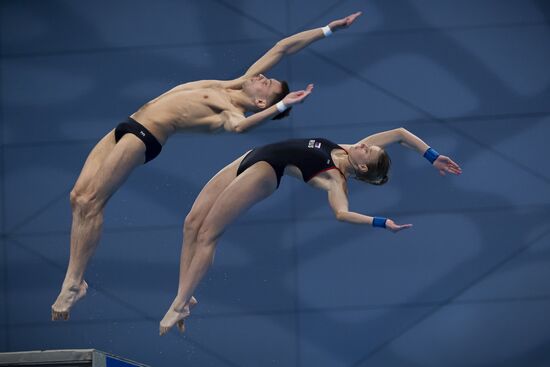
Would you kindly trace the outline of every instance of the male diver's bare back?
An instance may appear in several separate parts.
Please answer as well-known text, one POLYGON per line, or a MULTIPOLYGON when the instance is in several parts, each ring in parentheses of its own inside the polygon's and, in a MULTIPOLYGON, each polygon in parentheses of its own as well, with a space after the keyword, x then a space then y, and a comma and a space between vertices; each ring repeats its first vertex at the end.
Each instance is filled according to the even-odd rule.
POLYGON ((226 120, 226 113, 242 113, 232 103, 227 89, 215 87, 186 89, 183 85, 174 88, 147 103, 130 116, 143 125, 158 139, 160 143, 164 144, 168 137, 177 132, 188 131, 209 132, 222 128, 226 120))

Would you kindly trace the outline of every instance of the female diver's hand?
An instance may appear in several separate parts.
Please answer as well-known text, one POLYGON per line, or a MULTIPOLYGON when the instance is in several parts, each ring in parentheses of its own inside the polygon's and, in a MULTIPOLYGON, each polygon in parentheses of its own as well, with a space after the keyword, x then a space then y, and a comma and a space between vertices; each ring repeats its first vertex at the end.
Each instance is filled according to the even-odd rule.
POLYGON ((458 175, 462 173, 460 166, 453 161, 448 157, 443 155, 439 155, 439 157, 433 162, 433 166, 439 171, 442 176, 446 176, 446 173, 451 173, 457 175, 458 175))
POLYGON ((402 230, 410 228, 414 225, 410 224, 407 224, 399 225, 390 219, 387 219, 386 222, 386 228, 394 233, 396 233, 402 230))

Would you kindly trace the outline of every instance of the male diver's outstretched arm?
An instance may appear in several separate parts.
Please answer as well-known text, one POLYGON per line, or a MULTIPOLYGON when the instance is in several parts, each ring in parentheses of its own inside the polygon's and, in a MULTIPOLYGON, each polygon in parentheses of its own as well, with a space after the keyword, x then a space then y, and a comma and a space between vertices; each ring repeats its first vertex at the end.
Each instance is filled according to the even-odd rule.
MULTIPOLYGON (((378 217, 374 217, 354 212, 349 211, 349 204, 346 190, 345 183, 339 180, 332 180, 328 192, 328 201, 338 221, 343 221, 355 224, 364 224, 373 226, 377 226, 376 223, 378 217)), ((387 218, 383 218, 385 221, 383 227, 395 233, 401 230, 412 227, 412 224, 399 225, 387 218)))
MULTIPOLYGON (((243 117, 243 115, 236 113, 227 113, 224 117, 224 130, 240 133, 260 124, 262 122, 275 116, 281 112, 278 109, 277 105, 273 105, 259 112, 253 114, 247 117, 243 117)), ((304 90, 293 91, 285 96, 282 101, 287 108, 293 105, 303 102, 311 93, 313 89, 313 84, 309 84, 304 90)))
POLYGON ((384 147, 393 143, 398 143, 419 153, 429 160, 436 169, 443 175, 450 173, 457 175, 462 173, 460 166, 448 157, 443 155, 440 155, 421 139, 404 128, 403 127, 386 131, 371 135, 361 140, 360 142, 369 145, 376 145, 382 147, 384 147))
MULTIPOLYGON (((323 31, 323 27, 301 32, 281 40, 272 48, 252 65, 243 75, 247 77, 264 73, 272 68, 285 56, 298 52, 312 43, 325 37, 325 33, 328 30, 323 31)), ((358 12, 343 18, 330 22, 328 26, 331 32, 335 32, 342 29, 349 27, 362 12, 358 12)))
MULTIPOLYGON (((333 21, 325 27, 302 32, 286 38, 280 41, 249 68, 244 75, 232 81, 226 81, 223 87, 230 88, 242 83, 245 79, 266 72, 276 65, 283 57, 297 52, 315 41, 325 37, 325 34, 331 33, 349 27, 362 12, 358 12, 347 17, 333 21)), ((283 105, 275 105, 268 107, 261 111, 247 117, 235 112, 227 112, 222 116, 224 129, 228 131, 238 132, 242 132, 278 115, 293 104, 300 103, 310 94, 313 88, 313 84, 309 84, 305 90, 300 90, 289 93, 282 101, 283 105)))

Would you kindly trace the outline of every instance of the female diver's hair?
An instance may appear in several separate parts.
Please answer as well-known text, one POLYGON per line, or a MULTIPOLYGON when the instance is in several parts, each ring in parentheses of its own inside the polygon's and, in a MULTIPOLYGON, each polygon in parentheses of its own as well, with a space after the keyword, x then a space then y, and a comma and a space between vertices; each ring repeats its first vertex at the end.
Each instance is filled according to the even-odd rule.
POLYGON ((375 185, 381 185, 385 184, 388 180, 388 172, 391 165, 391 160, 389 156, 385 150, 381 149, 379 157, 376 162, 367 164, 368 170, 365 172, 356 171, 356 179, 375 185))

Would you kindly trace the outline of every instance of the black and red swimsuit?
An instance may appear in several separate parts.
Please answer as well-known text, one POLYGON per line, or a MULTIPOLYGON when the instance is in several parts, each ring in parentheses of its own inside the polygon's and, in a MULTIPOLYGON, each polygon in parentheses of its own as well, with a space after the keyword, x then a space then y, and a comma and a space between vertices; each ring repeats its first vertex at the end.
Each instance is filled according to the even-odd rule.
POLYGON ((237 176, 256 163, 263 160, 272 166, 276 174, 278 188, 285 169, 286 165, 294 165, 301 171, 304 182, 308 182, 313 177, 322 172, 332 169, 338 169, 333 162, 331 155, 331 151, 335 149, 344 149, 337 144, 323 138, 314 138, 310 139, 293 139, 266 145, 252 150, 243 159, 240 164, 237 172, 237 176))

